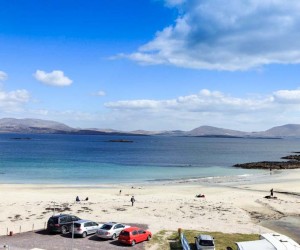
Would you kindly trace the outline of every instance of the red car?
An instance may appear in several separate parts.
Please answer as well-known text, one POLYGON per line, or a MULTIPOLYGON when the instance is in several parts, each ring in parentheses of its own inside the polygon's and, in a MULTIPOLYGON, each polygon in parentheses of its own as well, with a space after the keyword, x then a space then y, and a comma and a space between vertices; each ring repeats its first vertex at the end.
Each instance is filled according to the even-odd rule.
POLYGON ((147 231, 137 227, 130 227, 121 231, 121 232, 119 236, 118 241, 124 244, 130 245, 133 246, 137 243, 150 240, 152 236, 152 233, 149 231, 147 231))

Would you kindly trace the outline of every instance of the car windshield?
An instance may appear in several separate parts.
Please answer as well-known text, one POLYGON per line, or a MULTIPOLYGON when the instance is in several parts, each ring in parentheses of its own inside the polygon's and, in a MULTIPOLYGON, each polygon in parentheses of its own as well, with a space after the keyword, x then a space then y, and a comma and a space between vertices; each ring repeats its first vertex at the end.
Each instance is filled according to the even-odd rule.
POLYGON ((81 227, 81 224, 79 223, 74 223, 74 227, 79 228, 77 227, 81 227))
POLYGON ((200 245, 205 246, 214 246, 214 245, 213 241, 209 240, 200 240, 199 243, 200 245))
POLYGON ((58 224, 58 217, 51 217, 50 219, 49 217, 48 223, 58 224))
POLYGON ((112 227, 112 225, 105 224, 100 228, 106 230, 110 230, 112 227))
POLYGON ((120 235, 125 236, 129 236, 129 232, 125 231, 121 231, 120 235))

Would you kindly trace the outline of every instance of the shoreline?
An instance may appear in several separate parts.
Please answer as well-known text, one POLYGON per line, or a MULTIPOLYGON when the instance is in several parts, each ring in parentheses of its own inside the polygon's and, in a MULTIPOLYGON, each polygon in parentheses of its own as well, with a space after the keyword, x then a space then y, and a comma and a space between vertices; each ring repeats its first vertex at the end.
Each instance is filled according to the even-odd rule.
POLYGON ((260 233, 273 231, 260 225, 260 221, 289 216, 299 216, 300 206, 300 169, 275 172, 271 175, 266 173, 260 176, 241 176, 237 178, 226 178, 205 180, 193 179, 188 181, 129 184, 96 185, 18 184, 0 184, 0 195, 8 198, 0 200, 0 235, 4 235, 9 231, 19 232, 20 225, 23 231, 29 231, 33 229, 44 228, 45 223, 52 214, 54 210, 77 215, 82 218, 89 219, 99 222, 118 221, 125 223, 132 223, 147 224, 150 230, 154 233, 164 229, 175 230, 179 228, 209 231, 221 231, 229 233, 239 232, 244 233, 260 233), (265 200, 264 196, 268 195, 270 188, 274 188, 274 194, 279 198, 275 200, 265 200), (89 201, 76 204, 74 199, 77 195, 82 199, 89 196, 89 201), (130 201, 131 194, 135 196, 137 202, 132 208, 130 201), (196 194, 204 194, 206 198, 195 198, 196 194), (121 188, 122 194, 118 195, 121 188))

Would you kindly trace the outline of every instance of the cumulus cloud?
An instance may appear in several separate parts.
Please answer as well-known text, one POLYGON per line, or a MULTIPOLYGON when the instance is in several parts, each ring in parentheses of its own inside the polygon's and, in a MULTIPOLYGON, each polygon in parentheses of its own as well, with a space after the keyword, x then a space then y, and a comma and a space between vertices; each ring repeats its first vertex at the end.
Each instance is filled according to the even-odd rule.
POLYGON ((169 26, 158 32, 153 40, 142 46, 135 53, 119 56, 129 58, 144 64, 165 64, 198 69, 229 70, 245 70, 275 63, 282 64, 298 64, 300 60, 300 2, 296 0, 287 1, 283 0, 250 0, 246 1, 234 0, 223 1, 219 0, 166 0, 166 5, 180 8, 180 14, 173 25, 169 26))
POLYGON ((0 72, 0 81, 5 81, 7 78, 7 74, 5 72, 1 71, 0 72))
POLYGON ((63 71, 57 70, 55 70, 49 73, 46 72, 41 70, 37 70, 33 75, 38 81, 48 85, 62 87, 71 85, 73 81, 66 76, 65 76, 63 71))
POLYGON ((104 104, 107 108, 124 110, 127 109, 135 110, 142 109, 149 109, 171 110, 175 111, 178 110, 190 112, 239 112, 252 111, 268 107, 268 106, 274 99, 270 97, 266 97, 262 99, 254 99, 248 98, 244 99, 230 96, 218 91, 212 91, 204 89, 197 94, 190 95, 186 96, 182 96, 175 99, 165 100, 134 100, 111 102, 104 104))
POLYGON ((110 116, 122 120, 121 124, 124 128, 136 126, 135 128, 164 129, 191 129, 203 125, 209 125, 235 129, 249 131, 266 129, 276 125, 280 125, 288 123, 299 123, 300 111, 300 90, 279 90, 263 96, 259 95, 249 95, 245 97, 234 96, 218 91, 203 89, 197 93, 178 97, 173 99, 159 100, 144 99, 142 100, 122 100, 114 102, 109 102, 104 105, 110 110, 110 116), (135 121, 133 125, 131 121, 135 121))
POLYGON ((28 91, 23 89, 19 90, 18 90, 7 92, 0 90, 0 107, 1 111, 10 112, 14 111, 18 111, 22 109, 22 105, 29 102, 30 99, 30 95, 28 91))
POLYGON ((280 103, 300 103, 300 90, 280 90, 275 92, 274 91, 273 95, 276 101, 280 103))

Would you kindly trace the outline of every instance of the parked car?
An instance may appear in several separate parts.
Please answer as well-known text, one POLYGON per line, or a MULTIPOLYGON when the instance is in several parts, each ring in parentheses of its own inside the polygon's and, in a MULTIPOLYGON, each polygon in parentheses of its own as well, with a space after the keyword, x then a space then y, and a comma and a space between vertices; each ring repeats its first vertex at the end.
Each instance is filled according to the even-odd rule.
POLYGON ((129 226, 119 223, 114 222, 110 222, 102 225, 98 230, 96 234, 99 238, 106 239, 116 239, 119 235, 122 230, 129 227, 129 226))
POLYGON ((197 237, 195 237, 195 241, 196 249, 199 250, 215 250, 215 246, 214 239, 212 236, 208 235, 200 235, 197 237))
POLYGON ((130 245, 133 246, 137 243, 150 240, 152 236, 152 234, 150 231, 144 230, 140 228, 136 227, 130 227, 121 231, 120 235, 119 236, 118 241, 124 244, 130 245))
POLYGON ((58 215, 57 215, 50 217, 47 223, 47 231, 51 233, 62 233, 64 234, 70 231, 70 228, 73 222, 73 221, 77 221, 81 219, 80 218, 76 216, 72 215, 62 214, 58 215))
POLYGON ((73 233, 75 234, 73 235, 79 235, 84 238, 88 235, 93 234, 95 234, 99 228, 100 226, 101 228, 102 224, 99 225, 98 223, 88 220, 77 220, 79 221, 75 221, 71 226, 71 228, 70 232, 73 233), (74 224, 74 228, 73 226, 74 224))

